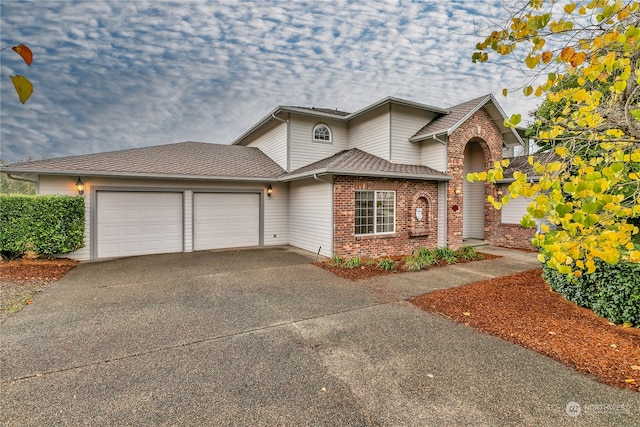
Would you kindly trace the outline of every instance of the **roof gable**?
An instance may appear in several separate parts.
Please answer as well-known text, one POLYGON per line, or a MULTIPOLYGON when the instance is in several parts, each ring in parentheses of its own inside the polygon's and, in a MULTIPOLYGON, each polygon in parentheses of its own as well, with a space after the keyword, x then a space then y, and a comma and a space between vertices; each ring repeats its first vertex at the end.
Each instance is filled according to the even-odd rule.
POLYGON ((347 122, 368 112, 389 104, 395 104, 432 112, 438 114, 447 114, 449 110, 398 98, 392 97, 386 97, 355 112, 351 113, 334 109, 311 107, 285 106, 278 106, 266 115, 259 121, 245 131, 232 142, 232 145, 243 145, 248 137, 254 133, 266 128, 272 121, 285 121, 286 113, 291 113, 315 117, 320 120, 325 119, 329 119, 347 122))
POLYGON ((506 115, 492 94, 488 94, 451 107, 449 113, 439 117, 426 125, 409 139, 412 142, 418 142, 444 134, 449 135, 452 133, 481 108, 485 107, 495 123, 500 128, 505 146, 525 145, 525 144, 518 132, 513 128, 508 128, 504 126, 504 119, 506 119, 506 115))
POLYGON ((456 129, 468 118, 481 108, 490 99, 489 95, 473 99, 458 105, 451 107, 449 113, 441 116, 430 122, 409 139, 412 141, 417 141, 441 134, 450 134, 456 129))

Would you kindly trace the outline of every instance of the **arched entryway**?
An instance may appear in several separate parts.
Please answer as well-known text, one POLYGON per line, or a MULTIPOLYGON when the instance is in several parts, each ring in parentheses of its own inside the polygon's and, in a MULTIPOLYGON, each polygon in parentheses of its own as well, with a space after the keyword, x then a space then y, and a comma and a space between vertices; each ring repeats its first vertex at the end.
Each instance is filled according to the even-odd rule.
POLYGON ((463 239, 473 239, 484 240, 485 236, 484 232, 485 226, 485 182, 469 182, 466 178, 467 173, 485 171, 485 154, 478 140, 471 140, 466 145, 464 151, 463 197, 463 230, 462 235, 463 239))

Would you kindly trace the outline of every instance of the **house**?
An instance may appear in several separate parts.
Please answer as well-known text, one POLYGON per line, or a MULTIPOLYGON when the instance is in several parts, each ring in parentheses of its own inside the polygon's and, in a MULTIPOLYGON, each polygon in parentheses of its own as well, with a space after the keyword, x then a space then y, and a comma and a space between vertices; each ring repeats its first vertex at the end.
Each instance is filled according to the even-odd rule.
POLYGON ((492 94, 448 108, 438 108, 390 96, 353 113, 327 109, 286 106, 277 106, 229 145, 189 142, 4 165, 3 172, 37 182, 39 194, 78 194, 77 184, 82 184, 82 194, 86 201, 86 247, 71 256, 83 260, 88 259, 240 247, 287 244, 324 255, 374 257, 411 253, 417 246, 458 248, 469 240, 478 240, 509 247, 531 247, 532 231, 521 228, 513 211, 497 212, 486 202, 486 195, 496 195, 498 188, 491 183, 471 183, 463 179, 468 172, 484 170, 503 157, 511 157, 526 145, 514 129, 503 126, 505 115, 492 94))

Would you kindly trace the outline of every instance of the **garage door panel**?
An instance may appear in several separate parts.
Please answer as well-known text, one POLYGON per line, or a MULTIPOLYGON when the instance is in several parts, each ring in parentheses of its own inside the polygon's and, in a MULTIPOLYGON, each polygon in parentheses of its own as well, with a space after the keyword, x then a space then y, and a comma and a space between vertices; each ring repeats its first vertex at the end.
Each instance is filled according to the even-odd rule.
POLYGON ((156 192, 133 192, 99 191, 97 195, 97 257, 127 256, 160 253, 182 252, 183 248, 183 202, 182 193, 156 192))
POLYGON ((253 246, 259 245, 259 203, 260 199, 258 194, 218 193, 195 193, 194 198, 194 249, 198 250, 253 246))

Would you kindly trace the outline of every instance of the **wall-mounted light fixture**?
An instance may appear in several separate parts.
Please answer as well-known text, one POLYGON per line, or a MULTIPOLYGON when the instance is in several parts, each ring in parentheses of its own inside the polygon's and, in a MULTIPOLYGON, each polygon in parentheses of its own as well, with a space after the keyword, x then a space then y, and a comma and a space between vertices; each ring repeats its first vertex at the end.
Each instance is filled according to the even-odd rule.
POLYGON ((458 186, 458 187, 455 188, 454 193, 457 196, 461 195, 462 191, 462 188, 458 186))
POLYGON ((267 196, 270 197, 273 193, 273 189, 271 184, 269 184, 267 188, 267 196))
POLYGON ((80 178, 79 176, 76 183, 76 189, 78 193, 78 195, 83 195, 84 193, 84 184, 80 178))
POLYGON ((497 188, 497 190, 496 195, 500 198, 502 198, 504 193, 503 192, 502 186, 500 184, 497 188))

